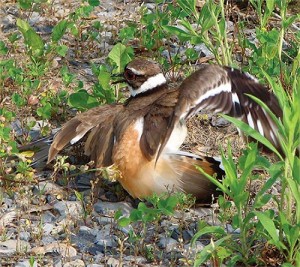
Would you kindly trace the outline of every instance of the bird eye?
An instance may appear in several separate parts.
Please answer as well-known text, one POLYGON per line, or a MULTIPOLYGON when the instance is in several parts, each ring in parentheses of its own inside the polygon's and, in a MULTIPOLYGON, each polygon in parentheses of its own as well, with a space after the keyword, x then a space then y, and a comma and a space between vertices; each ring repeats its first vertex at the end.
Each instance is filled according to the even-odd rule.
POLYGON ((124 74, 125 79, 129 81, 134 80, 136 76, 132 71, 127 69, 124 74))

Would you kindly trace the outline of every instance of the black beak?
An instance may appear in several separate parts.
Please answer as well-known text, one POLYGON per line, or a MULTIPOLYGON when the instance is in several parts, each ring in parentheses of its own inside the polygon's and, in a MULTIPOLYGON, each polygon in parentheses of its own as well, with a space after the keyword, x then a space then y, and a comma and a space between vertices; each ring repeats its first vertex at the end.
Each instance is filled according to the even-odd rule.
POLYGON ((120 78, 117 80, 112 82, 111 84, 116 84, 121 83, 126 81, 123 76, 123 73, 118 73, 120 74, 112 74, 111 77, 114 78, 120 78))

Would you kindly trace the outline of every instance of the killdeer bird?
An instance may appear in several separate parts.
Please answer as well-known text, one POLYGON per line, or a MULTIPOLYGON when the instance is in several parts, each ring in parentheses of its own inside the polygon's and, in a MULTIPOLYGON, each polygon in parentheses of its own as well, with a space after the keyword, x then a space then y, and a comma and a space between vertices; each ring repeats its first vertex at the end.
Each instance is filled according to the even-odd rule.
POLYGON ((264 101, 277 116, 282 117, 282 112, 274 95, 251 76, 238 70, 216 65, 205 65, 183 81, 178 88, 170 88, 165 77, 157 63, 143 59, 135 59, 125 67, 124 76, 131 95, 124 104, 103 105, 89 110, 76 116, 64 125, 55 137, 49 151, 48 162, 52 161, 59 152, 69 143, 74 144, 87 135, 85 146, 85 154, 90 156, 95 163, 96 167, 104 167, 115 163, 121 174, 119 181, 126 190, 135 198, 142 198, 155 193, 161 193, 169 190, 182 191, 192 194, 202 201, 209 201, 215 192, 215 185, 208 181, 200 172, 196 170, 195 165, 199 165, 210 175, 215 175, 220 179, 224 174, 220 160, 210 157, 202 157, 178 150, 184 140, 187 132, 184 121, 203 109, 216 113, 224 113, 242 119, 272 142, 278 148, 279 142, 276 136, 276 127, 270 116, 246 94, 254 95, 264 101))

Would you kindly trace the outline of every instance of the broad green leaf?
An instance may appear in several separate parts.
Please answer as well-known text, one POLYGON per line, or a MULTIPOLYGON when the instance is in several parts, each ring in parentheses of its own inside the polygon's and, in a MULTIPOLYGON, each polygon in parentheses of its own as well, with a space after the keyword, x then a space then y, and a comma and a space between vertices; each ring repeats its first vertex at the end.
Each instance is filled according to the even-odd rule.
POLYGON ((265 230, 266 230, 273 241, 273 244, 279 248, 284 248, 285 246, 280 242, 278 233, 273 220, 269 217, 263 212, 257 212, 259 211, 255 212, 255 213, 258 218, 260 222, 263 226, 265 230))
POLYGON ((18 27, 18 28, 21 32, 23 35, 24 37, 25 35, 25 34, 30 28, 31 30, 30 24, 25 21, 21 19, 18 18, 16 23, 18 27))
POLYGON ((195 262, 194 263, 194 267, 198 267, 202 265, 203 263, 207 261, 210 256, 215 255, 215 251, 218 246, 223 245, 221 244, 232 237, 229 235, 226 236, 216 241, 211 241, 211 243, 209 245, 205 246, 203 250, 199 253, 196 256, 195 262))
POLYGON ((24 10, 29 9, 30 9, 32 5, 34 2, 31 0, 18 0, 18 3, 21 9, 26 9, 24 10))
POLYGON ((100 68, 98 78, 98 80, 101 86, 106 90, 112 90, 110 85, 111 75, 111 74, 104 69, 102 68, 100 68))
POLYGON ((208 234, 213 234, 226 235, 226 233, 223 227, 217 226, 207 226, 197 232, 193 237, 191 241, 193 246, 194 244, 197 240, 199 238, 203 235, 208 234))
POLYGON ((130 214, 130 220, 133 222, 137 222, 142 220, 143 215, 141 211, 136 209, 135 209, 131 211, 130 214))
POLYGON ((69 49, 68 46, 64 45, 59 45, 61 46, 56 47, 56 51, 60 56, 65 57, 68 50, 69 49))
POLYGON ((68 21, 66 20, 62 20, 54 27, 51 35, 52 41, 57 42, 61 39, 66 31, 66 30, 68 26, 68 21))
POLYGON ((45 119, 49 119, 51 116, 51 111, 52 107, 50 103, 46 103, 43 107, 39 107, 37 110, 37 113, 41 118, 45 119))
POLYGON ((272 12, 274 10, 275 2, 274 0, 268 0, 267 2, 266 0, 266 5, 269 12, 272 12))
POLYGON ((25 40, 26 45, 30 48, 32 55, 32 56, 37 57, 41 56, 43 54, 44 50, 44 43, 42 39, 30 26, 27 22, 20 19, 17 19, 17 25, 23 36, 25 40))
POLYGON ((118 225, 122 227, 124 227, 128 226, 131 222, 130 218, 124 217, 122 217, 118 219, 118 225))
POLYGON ((32 158, 34 156, 35 152, 33 151, 24 151, 20 153, 20 155, 26 158, 32 158))
POLYGON ((170 196, 165 199, 161 199, 158 203, 158 207, 164 214, 168 215, 172 215, 174 214, 174 210, 177 204, 178 204, 178 200, 176 196, 170 196))
POLYGON ((288 17, 282 22, 284 28, 287 29, 291 24, 295 22, 295 21, 298 17, 297 15, 293 15, 288 17))
POLYGON ((95 7, 100 5, 100 1, 98 0, 88 0, 89 5, 95 7))
POLYGON ((91 108, 99 105, 98 100, 93 97, 86 92, 88 91, 82 90, 77 91, 79 92, 74 93, 69 96, 68 103, 72 106, 78 109, 83 110, 91 108))
POLYGON ((23 104, 24 106, 26 102, 24 98, 24 96, 23 98, 20 94, 16 93, 13 93, 12 97, 13 103, 17 105, 19 107, 23 106, 23 104))
POLYGON ((132 49, 128 48, 122 44, 121 43, 117 43, 112 49, 108 55, 108 56, 117 66, 118 67, 117 70, 119 73, 124 69, 125 65, 129 63, 131 61, 133 54, 133 53, 132 49))
POLYGON ((190 15, 194 15, 196 18, 197 20, 198 11, 197 13, 196 6, 196 0, 178 0, 177 2, 180 7, 188 14, 190 15))
POLYGON ((40 56, 43 54, 44 48, 44 43, 42 39, 33 29, 29 29, 26 33, 25 35, 25 39, 27 44, 31 49, 32 51, 32 55, 36 57, 36 56, 40 56))
POLYGON ((5 55, 6 53, 7 55, 8 49, 3 41, 0 41, 0 55, 5 55))

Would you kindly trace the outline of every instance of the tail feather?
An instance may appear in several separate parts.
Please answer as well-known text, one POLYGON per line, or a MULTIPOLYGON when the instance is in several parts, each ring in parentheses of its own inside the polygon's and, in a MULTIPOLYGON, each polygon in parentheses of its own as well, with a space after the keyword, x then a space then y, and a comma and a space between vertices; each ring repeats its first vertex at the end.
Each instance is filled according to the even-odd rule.
POLYGON ((168 181, 167 187, 174 188, 178 191, 182 191, 195 196, 199 202, 206 203, 210 203, 213 195, 217 196, 219 193, 215 184, 208 180, 195 166, 199 166, 208 174, 215 177, 220 180, 225 174, 220 160, 212 157, 201 157, 187 152, 177 151, 179 152, 163 154, 157 163, 155 170, 157 173, 157 181, 166 183, 166 177, 168 181), (171 168, 173 172, 169 172, 171 168), (163 176, 164 180, 161 179, 163 176))

